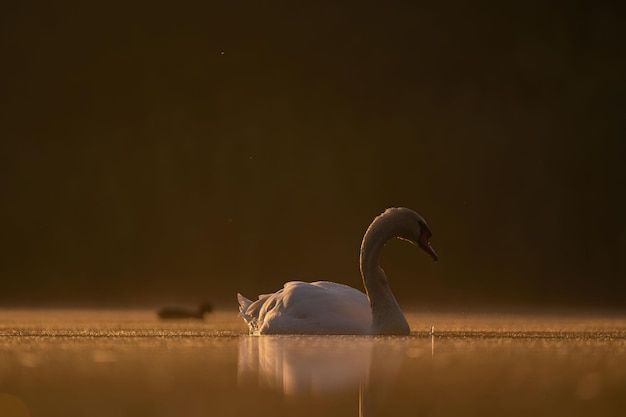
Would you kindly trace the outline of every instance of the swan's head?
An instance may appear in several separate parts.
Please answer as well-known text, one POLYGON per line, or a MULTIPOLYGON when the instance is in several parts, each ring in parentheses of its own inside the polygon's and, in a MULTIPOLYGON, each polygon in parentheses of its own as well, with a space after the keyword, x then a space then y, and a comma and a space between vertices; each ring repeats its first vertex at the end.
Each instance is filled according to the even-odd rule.
POLYGON ((436 253, 432 247, 430 241, 431 236, 432 238, 432 233, 426 223, 423 220, 420 224, 420 233, 416 244, 425 252, 435 261, 437 261, 438 257, 436 253))
POLYGON ((423 217, 411 209, 401 207, 388 209, 383 215, 394 216, 397 220, 395 223, 397 228, 396 232, 399 239, 405 240, 419 247, 435 261, 439 259, 430 242, 432 233, 423 217))

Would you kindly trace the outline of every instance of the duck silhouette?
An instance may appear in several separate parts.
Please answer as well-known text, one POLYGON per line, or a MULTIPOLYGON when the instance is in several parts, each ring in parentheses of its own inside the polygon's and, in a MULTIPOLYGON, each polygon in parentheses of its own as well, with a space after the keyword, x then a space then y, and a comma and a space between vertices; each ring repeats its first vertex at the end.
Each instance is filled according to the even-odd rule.
POLYGON ((213 306, 209 303, 203 303, 195 310, 178 307, 165 307, 158 310, 157 314, 160 319, 183 319, 188 318, 199 319, 203 319, 206 313, 211 313, 213 310, 213 306))

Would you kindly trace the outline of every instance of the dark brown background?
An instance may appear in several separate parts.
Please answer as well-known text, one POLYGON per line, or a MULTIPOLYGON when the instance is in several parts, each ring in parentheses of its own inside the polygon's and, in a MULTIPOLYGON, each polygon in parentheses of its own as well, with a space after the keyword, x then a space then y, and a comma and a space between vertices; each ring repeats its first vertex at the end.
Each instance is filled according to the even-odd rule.
POLYGON ((0 305, 141 305, 166 302, 191 303, 206 299, 234 305, 237 290, 249 296, 278 289, 284 281, 328 279, 360 287, 357 248, 370 220, 388 206, 403 205, 417 209, 430 223, 441 262, 432 263, 412 246, 393 242, 381 259, 401 304, 421 306, 626 306, 625 102, 626 84, 624 11, 603 3, 524 1, 504 2, 338 2, 334 1, 264 2, 242 0, 197 2, 91 2, 3 1, 0 7, 0 275, 0 305))

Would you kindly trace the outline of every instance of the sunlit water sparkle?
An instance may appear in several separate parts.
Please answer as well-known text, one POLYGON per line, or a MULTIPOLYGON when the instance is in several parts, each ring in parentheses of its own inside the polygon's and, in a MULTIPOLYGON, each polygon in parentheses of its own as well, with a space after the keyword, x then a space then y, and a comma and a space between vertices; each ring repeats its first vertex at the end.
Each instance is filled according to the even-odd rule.
POLYGON ((407 337, 324 336, 250 336, 235 311, 220 311, 201 320, 160 321, 153 311, 141 310, 8 310, 0 311, 0 416, 244 416, 253 415, 292 416, 375 416, 531 415, 604 416, 623 415, 626 405, 626 316, 614 315, 564 314, 449 314, 413 313, 407 315, 414 333, 407 337))

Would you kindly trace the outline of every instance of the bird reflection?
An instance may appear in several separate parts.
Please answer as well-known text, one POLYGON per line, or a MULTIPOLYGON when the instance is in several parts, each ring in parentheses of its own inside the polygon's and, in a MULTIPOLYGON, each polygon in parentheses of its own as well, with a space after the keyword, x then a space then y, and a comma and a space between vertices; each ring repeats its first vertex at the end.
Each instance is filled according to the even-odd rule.
POLYGON ((304 336, 269 336, 265 337, 242 337, 239 348, 239 380, 243 382, 258 374, 258 385, 280 391, 287 395, 320 394, 331 393, 357 387, 366 379, 369 371, 373 339, 364 337, 326 337, 304 336))
POLYGON ((255 383, 260 387, 267 388, 280 392, 287 396, 321 396, 339 393, 358 396, 359 406, 359 416, 372 416, 385 403, 399 371, 409 351, 413 338, 383 338, 356 336, 267 336, 261 337, 247 336, 240 339, 238 365, 238 379, 240 386, 255 383))

